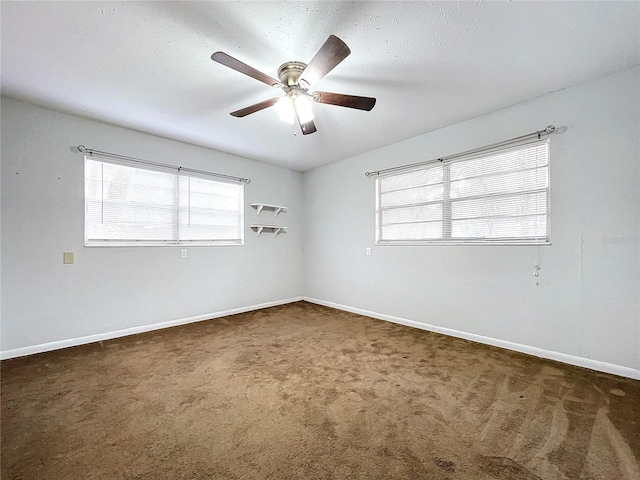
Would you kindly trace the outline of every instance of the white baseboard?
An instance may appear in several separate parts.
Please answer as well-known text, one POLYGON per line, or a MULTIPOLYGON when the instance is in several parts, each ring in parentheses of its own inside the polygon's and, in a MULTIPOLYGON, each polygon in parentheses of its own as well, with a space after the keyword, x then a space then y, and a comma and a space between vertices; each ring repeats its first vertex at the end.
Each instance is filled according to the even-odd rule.
POLYGON ((375 312, 308 297, 302 297, 305 301, 374 318, 446 335, 494 346, 560 362, 633 379, 640 380, 640 370, 567 354, 516 343, 475 334, 451 329, 375 312))
POLYGON ((191 323, 252 311, 275 306, 301 301, 304 297, 294 297, 292 298, 270 302, 212 313, 205 314, 174 320, 153 324, 140 326, 103 333, 63 340, 45 343, 31 346, 8 350, 0 352, 0 359, 2 360, 29 355, 75 346, 107 340, 130 335, 191 323))

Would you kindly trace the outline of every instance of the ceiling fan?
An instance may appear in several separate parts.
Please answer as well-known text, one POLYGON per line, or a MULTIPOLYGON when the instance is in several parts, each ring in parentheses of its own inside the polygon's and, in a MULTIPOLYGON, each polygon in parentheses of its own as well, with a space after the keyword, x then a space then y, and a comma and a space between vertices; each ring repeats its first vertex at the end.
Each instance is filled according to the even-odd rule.
POLYGON ((317 131, 313 119, 313 103, 328 104, 368 111, 373 108, 376 102, 374 98, 319 91, 309 93, 310 86, 322 78, 347 57, 351 52, 348 46, 336 36, 330 35, 320 49, 308 64, 297 61, 286 62, 278 68, 278 80, 257 70, 250 66, 223 52, 219 51, 212 54, 212 60, 269 85, 283 90, 286 95, 266 100, 230 113, 235 117, 243 117, 269 107, 274 106, 281 119, 291 124, 298 123, 304 136, 317 131))

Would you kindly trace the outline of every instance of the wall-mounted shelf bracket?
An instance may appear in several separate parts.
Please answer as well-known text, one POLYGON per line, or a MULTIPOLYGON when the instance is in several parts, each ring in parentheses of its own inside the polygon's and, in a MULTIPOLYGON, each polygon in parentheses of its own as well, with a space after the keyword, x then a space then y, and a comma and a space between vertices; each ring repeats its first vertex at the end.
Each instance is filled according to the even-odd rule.
POLYGON ((274 212, 274 217, 276 217, 279 213, 288 211, 288 207, 276 205, 267 204, 259 203, 252 203, 251 206, 257 209, 257 215, 259 216, 263 209, 267 209, 275 211, 274 212))
POLYGON ((287 230, 287 227, 278 225, 253 224, 252 223, 251 228, 257 232, 257 236, 260 236, 264 230, 268 230, 273 231, 275 237, 280 233, 287 230))

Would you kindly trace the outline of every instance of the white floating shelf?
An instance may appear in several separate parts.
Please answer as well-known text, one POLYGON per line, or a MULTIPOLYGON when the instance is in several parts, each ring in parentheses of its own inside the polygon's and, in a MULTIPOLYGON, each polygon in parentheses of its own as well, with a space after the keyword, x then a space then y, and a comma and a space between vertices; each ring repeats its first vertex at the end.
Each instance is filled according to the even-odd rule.
POLYGON ((284 206, 275 205, 260 203, 252 203, 251 206, 257 209, 257 215, 259 216, 263 209, 267 209, 275 211, 274 212, 274 217, 276 217, 279 213, 288 211, 288 207, 284 206))
POLYGON ((287 231, 287 227, 278 225, 255 224, 251 224, 251 228, 256 230, 258 237, 263 231, 264 230, 270 230, 274 232, 274 237, 276 236, 283 231, 287 231))

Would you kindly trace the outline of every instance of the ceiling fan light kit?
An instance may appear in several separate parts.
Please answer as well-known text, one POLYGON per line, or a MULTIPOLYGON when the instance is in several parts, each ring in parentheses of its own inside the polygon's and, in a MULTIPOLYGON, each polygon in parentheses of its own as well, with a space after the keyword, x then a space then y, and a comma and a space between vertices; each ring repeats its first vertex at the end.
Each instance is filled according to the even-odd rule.
POLYGON ((243 117, 274 105, 276 112, 283 121, 290 124, 298 124, 304 136, 317 131, 314 122, 313 103, 321 103, 368 111, 374 107, 376 99, 371 97, 365 97, 327 92, 319 92, 309 93, 310 86, 320 80, 351 53, 347 45, 341 39, 331 34, 309 64, 296 61, 287 62, 281 65, 278 70, 278 80, 263 73, 223 52, 216 52, 211 56, 212 60, 269 85, 284 90, 285 96, 269 99, 230 113, 235 117, 243 117))
POLYGON ((312 101, 309 96, 300 92, 290 91, 284 96, 278 99, 275 105, 275 109, 281 119, 282 120, 287 123, 293 125, 297 116, 301 123, 307 123, 313 120, 314 118, 312 106, 312 101))

